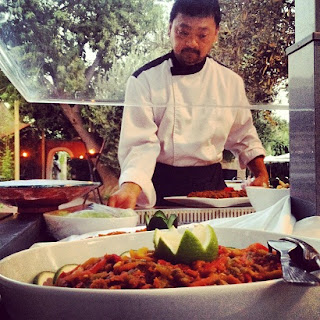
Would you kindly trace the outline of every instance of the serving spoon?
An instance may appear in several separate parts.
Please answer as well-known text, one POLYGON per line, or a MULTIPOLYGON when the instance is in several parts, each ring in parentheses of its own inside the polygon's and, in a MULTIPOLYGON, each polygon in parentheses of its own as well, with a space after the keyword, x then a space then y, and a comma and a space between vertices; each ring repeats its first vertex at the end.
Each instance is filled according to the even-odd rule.
POLYGON ((280 254, 280 258, 282 269, 283 277, 284 281, 290 283, 306 285, 320 285, 320 279, 314 275, 298 267, 291 259, 289 253, 297 247, 297 244, 292 242, 281 240, 269 240, 268 243, 269 251, 272 252, 272 249, 276 250, 280 254))
POLYGON ((293 251, 290 255, 293 260, 300 266, 304 269, 310 272, 311 271, 320 270, 320 255, 318 251, 312 246, 308 243, 304 241, 290 236, 286 236, 286 237, 279 239, 282 240, 289 241, 298 245, 297 249, 293 251))

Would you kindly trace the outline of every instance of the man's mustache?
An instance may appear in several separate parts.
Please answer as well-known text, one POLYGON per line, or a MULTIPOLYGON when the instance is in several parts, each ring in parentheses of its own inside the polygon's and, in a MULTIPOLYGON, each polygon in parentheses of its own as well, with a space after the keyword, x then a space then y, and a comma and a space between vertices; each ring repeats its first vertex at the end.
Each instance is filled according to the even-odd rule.
POLYGON ((200 54, 199 50, 198 50, 191 48, 185 48, 181 50, 181 53, 193 53, 199 55, 200 55, 200 54))

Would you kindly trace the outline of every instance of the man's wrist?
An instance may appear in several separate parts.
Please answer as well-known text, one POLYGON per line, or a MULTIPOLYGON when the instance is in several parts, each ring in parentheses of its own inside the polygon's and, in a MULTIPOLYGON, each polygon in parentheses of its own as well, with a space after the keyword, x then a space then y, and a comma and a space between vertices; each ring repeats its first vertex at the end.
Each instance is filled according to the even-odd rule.
POLYGON ((136 193, 134 194, 139 195, 142 189, 139 185, 133 182, 124 182, 121 186, 122 189, 127 191, 131 193, 136 193))

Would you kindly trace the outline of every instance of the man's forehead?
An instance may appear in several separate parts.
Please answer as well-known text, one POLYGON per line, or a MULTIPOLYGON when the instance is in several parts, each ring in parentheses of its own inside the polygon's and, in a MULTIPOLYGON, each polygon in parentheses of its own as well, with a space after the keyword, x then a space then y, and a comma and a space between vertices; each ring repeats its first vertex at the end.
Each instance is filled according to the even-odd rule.
POLYGON ((192 28, 203 29, 207 29, 212 27, 215 26, 215 22, 213 17, 210 16, 206 17, 198 17, 190 16, 179 13, 176 17, 173 22, 173 24, 180 27, 192 29, 192 28))
MULTIPOLYGON (((184 29, 190 29, 190 30, 195 28, 195 26, 184 23, 179 23, 181 24, 176 24, 176 26, 184 29)), ((209 28, 209 26, 197 26, 196 29, 203 30, 208 30, 209 28)))

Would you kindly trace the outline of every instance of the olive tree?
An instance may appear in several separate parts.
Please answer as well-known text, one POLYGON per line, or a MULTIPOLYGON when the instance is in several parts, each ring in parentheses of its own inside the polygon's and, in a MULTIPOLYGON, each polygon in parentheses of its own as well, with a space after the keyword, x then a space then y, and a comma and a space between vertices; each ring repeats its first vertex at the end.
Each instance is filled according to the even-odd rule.
MULTIPOLYGON (((112 91, 108 89, 111 72, 115 60, 125 59, 146 37, 151 43, 156 38, 150 35, 150 31, 157 30, 163 11, 161 6, 152 0, 139 0, 135 1, 119 0, 84 1, 75 0, 55 1, 31 0, 27 1, 21 0, 15 4, 11 11, 10 19, 1 27, 1 37, 10 48, 12 54, 16 54, 20 59, 19 63, 21 68, 28 71, 27 81, 38 83, 38 87, 43 88, 43 93, 49 92, 54 95, 69 98, 76 95, 91 95, 98 83, 105 85, 105 92, 112 95, 112 91), (14 36, 9 32, 14 29, 14 36)), ((94 120, 94 110, 78 104, 44 105, 21 106, 21 113, 36 121, 38 127, 44 128, 47 134, 53 134, 62 136, 73 135, 75 131, 83 141, 88 149, 99 150, 103 136, 99 136, 98 130, 92 130, 92 123, 97 124, 100 120, 94 120), (66 118, 61 118, 62 113, 66 118)), ((112 190, 117 184, 117 176, 107 165, 99 165, 98 170, 106 188, 112 190)), ((110 120, 114 110, 103 108, 106 114, 100 116, 110 120)), ((146 45, 139 50, 140 56, 151 49, 146 45)), ((116 120, 118 129, 121 119, 116 112, 116 120)), ((104 131, 107 135, 112 128, 104 131)))

